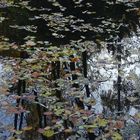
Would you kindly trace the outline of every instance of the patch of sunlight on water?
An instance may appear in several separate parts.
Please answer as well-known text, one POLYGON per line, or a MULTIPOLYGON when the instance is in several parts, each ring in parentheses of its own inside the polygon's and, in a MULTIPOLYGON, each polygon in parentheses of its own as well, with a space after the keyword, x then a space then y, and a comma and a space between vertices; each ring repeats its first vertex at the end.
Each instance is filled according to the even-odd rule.
MULTIPOLYGON (((126 49, 127 48, 131 48, 132 54, 128 57, 128 60, 133 63, 128 65, 125 64, 127 62, 124 62, 124 63, 125 65, 122 68, 123 71, 124 69, 124 74, 123 76, 124 78, 129 75, 132 71, 139 77, 140 77, 140 74, 139 53, 133 54, 133 53, 138 52, 140 51, 140 37, 138 36, 133 36, 130 38, 126 38, 121 41, 122 45, 124 45, 126 49), (134 48, 137 50, 134 52, 133 51, 134 48), (139 62, 134 62, 133 61, 137 61, 139 62), (135 58, 133 57, 134 55, 135 57, 135 58)), ((114 81, 117 81, 118 74, 117 73, 117 67, 110 68, 111 65, 110 64, 106 64, 105 66, 108 70, 107 72, 104 68, 104 67, 100 68, 99 72, 103 77, 105 76, 109 77, 110 74, 111 76, 107 81, 103 82, 100 83, 97 90, 94 93, 93 91, 93 95, 95 98, 97 103, 94 108, 96 113, 101 113, 103 110, 103 108, 100 96, 101 94, 106 93, 111 90, 113 91, 114 81)), ((110 61, 112 56, 104 49, 105 50, 101 53, 102 59, 102 60, 106 60, 108 62, 109 59, 110 61)), ((136 113, 131 109, 130 109, 129 113, 136 113)), ((93 61, 95 60, 93 57, 93 61)), ((135 80, 134 84, 136 82, 135 80)), ((93 67, 92 65, 91 67, 93 67)))

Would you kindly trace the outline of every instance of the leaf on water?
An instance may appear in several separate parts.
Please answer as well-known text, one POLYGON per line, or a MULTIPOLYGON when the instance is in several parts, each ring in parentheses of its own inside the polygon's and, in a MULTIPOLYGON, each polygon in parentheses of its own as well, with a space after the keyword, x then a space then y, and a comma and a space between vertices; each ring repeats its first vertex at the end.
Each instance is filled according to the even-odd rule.
POLYGON ((108 123, 108 121, 104 119, 99 119, 99 126, 103 126, 103 127, 107 125, 108 123))
POLYGON ((95 121, 97 125, 101 127, 105 127, 108 123, 108 120, 100 118, 96 118, 98 119, 95 119, 94 123, 95 121))
POLYGON ((15 133, 17 135, 21 135, 23 132, 24 131, 16 130, 15 133))
POLYGON ((43 128, 39 128, 38 131, 40 133, 44 133, 45 130, 43 128))
POLYGON ((64 112, 64 109, 57 109, 55 113, 58 117, 59 116, 64 112))
POLYGON ((51 96, 53 94, 51 92, 47 92, 44 94, 40 94, 40 96, 47 97, 47 96, 51 96))
POLYGON ((134 102, 138 100, 138 98, 134 97, 127 97, 127 98, 130 102, 134 102))
POLYGON ((20 97, 22 96, 14 95, 13 94, 12 98, 17 100, 18 99, 22 98, 20 97))
POLYGON ((61 49, 55 46, 50 46, 48 49, 48 50, 53 51, 55 50, 56 51, 61 49))
POLYGON ((43 129, 45 130, 50 130, 51 128, 52 127, 48 126, 43 129))
POLYGON ((54 113, 50 111, 42 113, 47 116, 50 116, 54 113))
POLYGON ((94 133, 94 128, 88 128, 87 131, 89 133, 94 133))
POLYGON ((8 89, 7 87, 0 87, 0 94, 8 95, 9 94, 8 89))
POLYGON ((0 23, 2 23, 6 18, 5 17, 1 17, 0 15, 0 23))
POLYGON ((136 117, 134 118, 140 121, 140 113, 136 113, 134 117, 136 117))
POLYGON ((58 119, 54 119, 53 118, 52 123, 56 124, 57 120, 58 119))
POLYGON ((96 104, 96 100, 91 98, 86 98, 85 100, 84 98, 84 103, 94 106, 96 104))
POLYGON ((31 63, 37 63, 37 61, 39 61, 34 58, 33 58, 26 59, 26 62, 31 63))
POLYGON ((87 120, 89 118, 87 116, 83 116, 82 118, 83 120, 87 120))
POLYGON ((69 128, 64 130, 65 133, 69 133, 73 132, 73 130, 69 128))
POLYGON ((13 137, 9 137, 8 140, 21 140, 23 139, 17 138, 16 139, 13 135, 13 137))
POLYGON ((18 45, 14 44, 10 47, 13 49, 18 49, 20 47, 18 45))
POLYGON ((75 58, 77 57, 69 59, 72 61, 70 62, 78 62, 79 60, 79 58, 75 58))
POLYGON ((23 96, 29 100, 35 100, 36 96, 34 95, 30 95, 26 96, 23 96))
POLYGON ((80 91, 74 91, 69 94, 74 97, 79 97, 79 98, 84 96, 84 94, 80 91))
POLYGON ((24 131, 29 131, 33 129, 33 127, 31 126, 27 126, 21 129, 24 131))
POLYGON ((14 107, 8 107, 6 111, 8 111, 6 112, 12 114, 10 113, 14 114, 13 113, 19 114, 21 112, 17 111, 18 110, 14 107))
POLYGON ((94 113, 90 110, 84 110, 82 109, 78 111, 82 114, 88 115, 88 116, 93 114, 94 113))
POLYGON ((10 104, 6 101, 1 101, 0 105, 1 104, 3 106, 8 106, 10 104))
POLYGON ((124 122, 122 121, 116 121, 115 125, 114 126, 115 128, 120 129, 124 128, 124 122))
POLYGON ((19 114, 23 112, 27 112, 26 111, 23 107, 18 107, 8 106, 7 111, 6 109, 7 113, 14 114, 12 113, 19 114))
POLYGON ((44 137, 45 136, 48 137, 52 137, 54 134, 54 130, 50 129, 46 130, 43 132, 44 137))
POLYGON ((112 140, 123 140, 122 136, 120 134, 116 132, 115 131, 112 135, 112 140))
POLYGON ((97 128, 98 126, 98 125, 94 123, 94 124, 87 125, 83 125, 83 127, 87 129, 92 128, 97 128))
POLYGON ((35 46, 36 44, 34 41, 30 40, 29 39, 26 43, 27 46, 35 46))
POLYGON ((33 78, 38 78, 40 75, 40 73, 38 72, 33 72, 32 75, 33 78))
POLYGON ((69 110, 65 110, 65 114, 68 115, 72 114, 71 113, 71 111, 69 110))

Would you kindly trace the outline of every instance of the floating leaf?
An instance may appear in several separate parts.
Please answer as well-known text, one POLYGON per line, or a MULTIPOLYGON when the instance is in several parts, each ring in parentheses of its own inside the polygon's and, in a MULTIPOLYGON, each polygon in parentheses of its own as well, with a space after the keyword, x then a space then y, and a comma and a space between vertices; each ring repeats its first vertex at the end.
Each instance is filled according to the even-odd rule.
POLYGON ((71 113, 71 111, 69 110, 65 110, 65 114, 70 115, 71 113))
POLYGON ((127 97, 127 98, 130 102, 134 102, 138 100, 138 98, 134 97, 127 97))
POLYGON ((39 128, 38 131, 40 133, 44 133, 45 130, 43 128, 39 128))
POLYGON ((39 94, 44 97, 51 96, 53 94, 51 92, 47 92, 44 94, 39 94))
POLYGON ((38 78, 40 75, 40 73, 38 72, 33 72, 32 75, 33 78, 38 78))
POLYGON ((76 58, 71 58, 71 61, 74 62, 78 62, 79 60, 79 58, 78 58, 74 57, 76 58))
POLYGON ((94 121, 96 122, 98 126, 103 127, 104 127, 108 124, 108 120, 100 118, 98 118, 94 121))
POLYGON ((64 132, 69 133, 71 133, 73 130, 69 128, 67 129, 65 129, 64 132))
POLYGON ((48 129, 50 130, 45 130, 43 133, 44 136, 48 137, 52 137, 54 134, 54 130, 48 129))
POLYGON ((9 94, 8 89, 7 87, 0 87, 0 93, 5 94, 3 95, 8 95, 9 94))
POLYGON ((99 126, 106 126, 108 123, 108 121, 104 119, 99 119, 99 126))
POLYGON ((19 135, 23 133, 23 131, 17 130, 15 132, 16 135, 19 135))
POLYGON ((45 130, 50 130, 51 128, 52 127, 48 126, 43 129, 45 130))
POLYGON ((140 120, 140 113, 136 113, 134 117, 136 118, 134 119, 140 120))
POLYGON ((95 123, 93 124, 87 125, 83 125, 83 127, 87 129, 92 128, 97 128, 99 126, 95 123))
POLYGON ((29 39, 26 43, 27 46, 35 46, 36 44, 34 41, 30 40, 29 39))
POLYGON ((50 111, 48 112, 44 112, 43 114, 47 116, 50 116, 54 113, 50 111))
POLYGON ((29 131, 33 129, 32 126, 27 126, 25 127, 21 130, 28 131, 29 131))
POLYGON ((124 128, 124 122, 122 121, 116 121, 115 125, 114 126, 115 128, 120 129, 124 128))
POLYGON ((84 103, 91 105, 95 105, 96 104, 96 100, 91 98, 86 98, 85 100, 84 98, 84 103))
POLYGON ((114 132, 112 138, 114 140, 123 140, 122 136, 118 133, 116 132, 114 132))
POLYGON ((64 111, 64 109, 57 109, 55 113, 57 116, 61 115, 64 111))
POLYGON ((0 105, 1 104, 3 106, 8 106, 10 104, 6 101, 1 101, 0 105))

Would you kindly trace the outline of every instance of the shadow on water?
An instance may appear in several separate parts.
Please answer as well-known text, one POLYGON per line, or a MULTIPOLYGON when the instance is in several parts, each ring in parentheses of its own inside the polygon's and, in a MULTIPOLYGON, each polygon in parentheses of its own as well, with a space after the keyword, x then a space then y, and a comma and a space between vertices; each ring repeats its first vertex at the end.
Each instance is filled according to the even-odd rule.
MULTIPOLYGON (((109 4, 105 1, 101 1, 96 0, 93 2, 89 0, 85 2, 85 0, 78 4, 75 4, 75 2, 70 0, 65 2, 61 0, 56 1, 60 3, 54 7, 55 3, 43 0, 39 1, 33 0, 29 2, 28 7, 26 6, 18 5, 14 7, 12 6, 5 8, 1 8, 1 15, 7 19, 0 24, 0 35, 10 38, 10 42, 15 42, 18 44, 23 44, 24 40, 23 39, 27 36, 35 36, 37 40, 49 41, 51 43, 59 45, 68 43, 72 40, 80 40, 78 39, 87 40, 94 40, 99 39, 103 40, 107 38, 111 35, 119 34, 122 39, 125 34, 130 34, 131 30, 136 30, 138 24, 139 26, 138 15, 135 13, 138 11, 133 10, 127 13, 127 9, 134 8, 130 6, 122 3, 118 4, 109 4), (122 23, 121 27, 114 27, 110 32, 106 30, 112 26, 110 25, 104 25, 103 22, 108 20, 111 20, 111 22, 118 25, 122 23), (22 28, 19 29, 12 28, 12 26, 17 25, 22 28), (52 35, 55 31, 61 37, 57 37, 52 35), (84 25, 83 30, 78 29, 79 27, 84 25), (54 23, 49 23, 52 18, 54 23), (98 26, 99 31, 94 30, 98 26), (39 16, 41 15, 45 15, 44 18, 39 16), (69 30, 64 30, 66 26, 69 30), (25 28, 33 28, 30 30, 25 28), (61 27, 60 30, 56 27, 61 27), (60 20, 56 24, 57 20, 60 20), (88 28, 88 23, 90 25, 88 28), (54 18, 59 18, 57 19, 53 19, 54 18), (56 26, 55 28, 52 26, 56 26), (80 37, 83 36, 83 38, 80 37), (101 32, 100 30, 101 27, 101 32)), ((139 6, 139 3, 136 4, 139 6)))

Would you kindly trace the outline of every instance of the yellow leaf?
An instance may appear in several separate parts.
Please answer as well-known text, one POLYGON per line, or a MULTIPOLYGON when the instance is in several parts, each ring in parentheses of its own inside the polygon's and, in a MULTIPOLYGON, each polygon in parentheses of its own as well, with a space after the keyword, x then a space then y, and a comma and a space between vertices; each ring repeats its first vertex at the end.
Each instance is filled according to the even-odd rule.
POLYGON ((134 119, 140 120, 140 113, 136 113, 134 117, 136 118, 134 119))
POLYGON ((61 115, 64 111, 64 109, 59 109, 54 113, 58 116, 61 115))
POLYGON ((99 127, 95 124, 91 124, 93 125, 83 125, 83 127, 87 129, 99 127))
POLYGON ((104 127, 108 124, 108 120, 99 118, 98 117, 96 121, 98 125, 98 126, 103 127, 104 127))
POLYGON ((122 136, 118 133, 116 132, 114 132, 112 138, 114 140, 123 140, 122 136))
POLYGON ((92 133, 94 133, 94 129, 93 128, 89 128, 88 130, 87 128, 87 132, 92 133))
POLYGON ((32 126, 28 126, 23 128, 24 131, 28 131, 32 130, 32 126))
POLYGON ((52 137, 54 134, 54 130, 48 129, 50 130, 45 130, 43 133, 44 136, 48 137, 52 137))
POLYGON ((18 130, 14 132, 16 133, 14 134, 19 135, 23 133, 23 131, 18 130))

